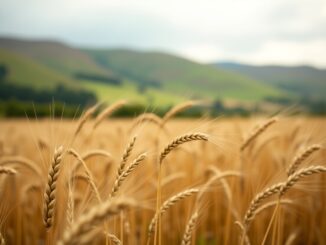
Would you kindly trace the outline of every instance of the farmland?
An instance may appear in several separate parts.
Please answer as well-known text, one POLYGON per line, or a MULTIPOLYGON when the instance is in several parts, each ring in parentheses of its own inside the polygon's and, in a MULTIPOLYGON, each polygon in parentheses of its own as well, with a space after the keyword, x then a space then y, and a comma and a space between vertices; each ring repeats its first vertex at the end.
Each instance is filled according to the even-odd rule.
MULTIPOLYGON (((326 210, 325 119, 281 116, 269 118, 261 117, 230 119, 224 118, 175 119, 175 114, 188 107, 186 103, 171 110, 163 118, 147 112, 136 118, 123 119, 110 119, 110 115, 116 108, 91 107, 77 120, 60 119, 8 119, 0 121, 0 132, 1 208, 1 239, 8 244, 212 244, 326 244, 326 210)), ((123 102, 114 105, 123 106, 123 102)))

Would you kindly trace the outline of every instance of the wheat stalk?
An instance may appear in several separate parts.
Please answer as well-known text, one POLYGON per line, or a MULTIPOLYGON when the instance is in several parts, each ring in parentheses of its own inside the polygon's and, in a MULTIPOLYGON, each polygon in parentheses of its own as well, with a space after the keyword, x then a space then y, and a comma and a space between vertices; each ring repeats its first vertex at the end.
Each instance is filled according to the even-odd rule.
POLYGON ((17 156, 19 157, 13 157, 5 158, 0 161, 0 166, 4 166, 6 165, 13 164, 17 163, 25 167, 30 170, 34 173, 40 178, 44 177, 43 176, 43 175, 39 168, 35 167, 38 166, 32 161, 24 157, 23 157, 17 156))
POLYGON ((156 224, 158 220, 158 217, 165 213, 169 208, 173 206, 178 202, 186 198, 187 197, 191 196, 194 194, 199 192, 199 189, 198 189, 192 188, 194 189, 188 189, 177 194, 173 196, 164 202, 161 206, 158 211, 154 216, 151 221, 148 230, 148 238, 149 240, 151 236, 154 231, 156 224))
POLYGON ((120 211, 127 209, 130 206, 135 206, 135 202, 130 199, 120 199, 118 200, 109 200, 101 204, 96 205, 92 207, 89 211, 82 215, 75 223, 71 229, 65 231, 62 239, 57 243, 58 245, 73 244, 78 244, 79 238, 84 235, 94 226, 104 221, 105 219, 120 213, 120 211))
POLYGON ((128 103, 127 102, 126 100, 121 100, 119 101, 118 101, 109 106, 100 113, 95 119, 94 125, 93 126, 93 130, 95 130, 98 126, 105 118, 110 116, 111 115, 116 111, 128 103))
POLYGON ((149 122, 159 126, 160 128, 163 127, 163 121, 160 117, 153 113, 144 113, 140 115, 135 119, 135 121, 131 127, 130 130, 131 132, 135 128, 142 123, 147 122, 149 122))
POLYGON ((297 171, 293 174, 289 176, 287 180, 282 187, 280 191, 280 196, 282 196, 297 182, 301 179, 305 177, 309 176, 313 174, 321 173, 326 172, 326 167, 322 166, 309 166, 309 167, 301 169, 297 171))
POLYGON ((56 148, 54 152, 53 158, 48 174, 48 179, 47 184, 45 190, 44 197, 43 218, 43 222, 46 228, 48 229, 52 226, 54 217, 54 212, 56 200, 56 193, 57 181, 59 174, 63 152, 63 147, 61 146, 57 148, 56 148))
POLYGON ((307 148, 302 152, 297 155, 294 159, 292 163, 289 167, 287 171, 287 175, 289 176, 293 174, 297 169, 301 163, 305 161, 305 159, 306 159, 315 152, 321 149, 322 148, 321 145, 314 144, 307 148))
POLYGON ((168 145, 167 145, 161 153, 159 159, 159 163, 162 164, 162 162, 167 155, 174 149, 181 145, 182 144, 192 141, 203 140, 203 141, 207 141, 208 140, 208 136, 206 134, 198 133, 192 133, 194 134, 189 134, 179 137, 174 140, 168 145))
POLYGON ((252 142, 261 134, 265 131, 273 124, 276 122, 277 122, 277 118, 272 118, 270 119, 261 125, 256 128, 243 143, 240 148, 241 151, 244 151, 251 143, 252 142))
POLYGON ((193 231, 194 230, 199 216, 197 211, 193 213, 188 222, 185 230, 181 244, 184 245, 189 245, 191 244, 191 240, 193 231))
POLYGON ((93 150, 89 151, 82 155, 82 159, 85 161, 90 158, 96 156, 101 156, 106 157, 111 159, 112 157, 112 155, 108 152, 104 150, 98 149, 93 150))
POLYGON ((117 193, 121 187, 124 181, 134 170, 146 157, 146 153, 139 155, 127 168, 127 169, 120 174, 115 181, 110 194, 110 198, 114 197, 117 193))
POLYGON ((201 102, 197 101, 187 101, 182 103, 181 103, 173 107, 165 114, 163 118, 163 122, 165 123, 171 118, 177 114, 187 109, 199 104, 201 102))
POLYGON ((86 122, 89 120, 92 115, 99 107, 102 103, 98 103, 88 109, 83 115, 80 119, 75 131, 74 134, 72 142, 73 142, 75 138, 81 130, 86 122))
MULTIPOLYGON (((102 200, 102 199, 99 192, 94 180, 93 176, 91 172, 84 161, 78 153, 73 149, 69 149, 68 152, 68 154, 72 155, 74 157, 81 163, 84 168, 88 182, 90 185, 92 189, 96 196, 96 197, 101 204, 102 200)), ((75 172, 71 173, 74 174, 74 173, 75 172)))

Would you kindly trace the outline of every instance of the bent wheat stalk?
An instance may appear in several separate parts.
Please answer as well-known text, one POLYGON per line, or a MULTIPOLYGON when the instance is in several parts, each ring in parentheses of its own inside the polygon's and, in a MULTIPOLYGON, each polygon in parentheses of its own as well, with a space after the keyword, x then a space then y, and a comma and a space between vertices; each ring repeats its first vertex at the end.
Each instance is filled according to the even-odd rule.
POLYGON ((297 169, 302 162, 303 162, 311 155, 315 152, 321 149, 322 148, 321 145, 313 144, 315 145, 312 145, 307 148, 302 152, 297 155, 294 159, 292 163, 289 167, 287 171, 287 175, 289 176, 293 174, 297 169))
POLYGON ((309 166, 309 167, 301 169, 296 172, 288 177, 287 181, 285 182, 280 191, 280 196, 282 196, 296 183, 303 178, 309 176, 313 174, 323 173, 326 172, 326 167, 322 166, 309 166))
POLYGON ((277 122, 277 118, 272 118, 270 119, 261 125, 256 128, 243 143, 240 148, 241 151, 244 151, 257 137, 265 131, 273 124, 276 122, 277 122))
POLYGON ((117 177, 117 179, 116 179, 109 197, 110 198, 114 197, 116 195, 125 179, 131 174, 134 170, 146 157, 146 153, 139 155, 127 168, 122 174, 117 177))
POLYGON ((5 158, 0 161, 0 166, 3 166, 13 164, 19 164, 25 167, 30 170, 34 173, 41 179, 43 178, 43 175, 39 168, 38 169, 37 164, 30 160, 24 157, 23 157, 17 156, 19 157, 11 157, 5 158))
MULTIPOLYGON (((102 199, 99 192, 94 180, 93 176, 91 172, 84 161, 81 157, 75 150, 71 148, 71 149, 68 150, 68 154, 72 155, 74 157, 81 163, 84 168, 88 182, 90 185, 95 195, 99 202, 100 204, 102 201, 102 199)), ((72 177, 74 173, 75 172, 72 172, 72 177)))
POLYGON ((53 158, 48 174, 48 179, 44 195, 43 219, 43 222, 46 228, 48 229, 52 226, 54 217, 54 212, 56 200, 56 193, 57 181, 59 174, 63 152, 63 147, 61 146, 55 149, 53 158))
POLYGON ((201 103, 200 101, 188 101, 178 104, 170 109, 164 116, 163 118, 163 122, 164 124, 170 119, 174 116, 181 112, 185 110, 201 103))
POLYGON ((93 130, 95 130, 98 126, 105 118, 110 116, 111 115, 116 111, 128 103, 127 102, 126 100, 120 100, 116 102, 109 106, 100 113, 95 119, 94 125, 93 126, 93 130))
POLYGON ((168 154, 173 150, 179 146, 183 144, 188 142, 201 140, 206 141, 208 141, 208 137, 206 134, 200 133, 192 133, 194 134, 189 134, 179 137, 174 140, 168 145, 167 145, 161 153, 159 158, 159 162, 161 165, 163 161, 168 154))
POLYGON ((158 220, 158 217, 165 213, 169 208, 173 206, 180 201, 190 196, 199 192, 199 189, 193 188, 194 189, 189 189, 179 193, 173 196, 164 202, 158 211, 154 216, 152 219, 148 228, 148 239, 149 241, 151 237, 153 232, 154 232, 155 227, 158 220))

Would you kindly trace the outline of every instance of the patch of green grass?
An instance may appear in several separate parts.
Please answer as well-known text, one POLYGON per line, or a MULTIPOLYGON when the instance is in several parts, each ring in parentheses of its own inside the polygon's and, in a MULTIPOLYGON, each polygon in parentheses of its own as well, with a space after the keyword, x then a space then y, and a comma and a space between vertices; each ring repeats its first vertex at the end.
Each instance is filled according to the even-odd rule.
POLYGON ((122 86, 116 86, 100 83, 89 81, 84 81, 80 83, 84 88, 95 93, 100 101, 104 101, 111 102, 117 101, 119 99, 126 99, 132 103, 139 103, 144 105, 149 104, 156 106, 167 106, 176 103, 181 102, 184 98, 165 91, 161 91, 153 89, 146 90, 144 93, 140 93, 135 85, 129 81, 124 81, 122 86))

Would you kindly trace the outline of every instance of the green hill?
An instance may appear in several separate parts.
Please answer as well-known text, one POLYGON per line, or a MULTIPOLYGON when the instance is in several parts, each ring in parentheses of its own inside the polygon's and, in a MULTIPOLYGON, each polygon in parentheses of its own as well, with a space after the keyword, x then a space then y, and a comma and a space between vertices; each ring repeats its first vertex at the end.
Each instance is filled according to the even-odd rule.
POLYGON ((225 62, 223 63, 217 63, 213 65, 219 69, 223 69, 238 73, 238 74, 248 76, 261 81, 268 85, 272 85, 288 92, 289 93, 296 94, 305 97, 320 99, 325 99, 326 83, 326 70, 307 66, 257 66, 241 64, 237 63, 225 62))
POLYGON ((221 69, 216 69, 212 66, 198 63, 172 55, 156 52, 140 52, 129 50, 112 50, 78 49, 55 41, 41 41, 0 38, 0 64, 9 71, 5 80, 17 86, 27 86, 33 89, 53 89, 60 85, 75 89, 83 89, 94 93, 99 100, 113 101, 120 98, 128 98, 134 102, 151 103, 157 106, 168 105, 190 98, 213 99, 221 99, 230 98, 236 100, 258 101, 266 97, 276 97, 283 94, 281 90, 270 85, 265 84, 256 79, 251 78, 221 69))
POLYGON ((136 82, 139 86, 143 84, 166 91, 175 93, 184 96, 200 98, 227 98, 251 100, 257 100, 267 96, 276 96, 280 94, 280 91, 268 85, 262 85, 259 81, 227 71, 215 69, 211 66, 193 62, 189 60, 167 54, 155 52, 140 52, 128 50, 83 50, 87 53, 99 64, 113 71, 120 76, 136 82))
POLYGON ((37 89, 47 89, 51 90, 60 84, 71 87, 76 87, 76 85, 69 77, 64 74, 55 71, 45 65, 23 55, 8 51, 0 48, 0 64, 5 65, 8 71, 8 75, 6 79, 10 83, 22 86, 26 86, 31 87, 37 89))

